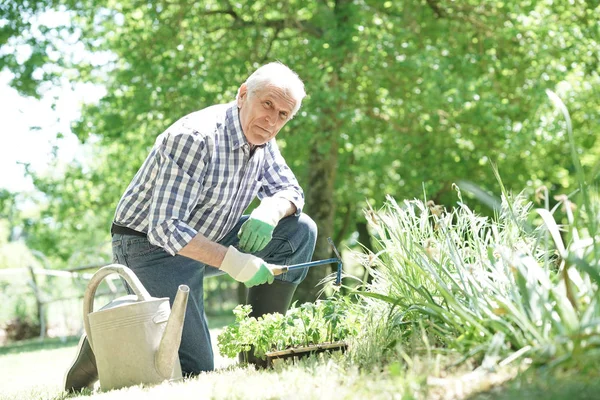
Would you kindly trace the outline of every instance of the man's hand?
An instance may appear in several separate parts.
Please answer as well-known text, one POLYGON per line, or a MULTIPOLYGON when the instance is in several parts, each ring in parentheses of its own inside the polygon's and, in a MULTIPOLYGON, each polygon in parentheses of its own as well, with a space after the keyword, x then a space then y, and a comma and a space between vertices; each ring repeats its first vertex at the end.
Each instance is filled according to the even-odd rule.
POLYGON ((239 245, 242 250, 250 253, 254 253, 263 249, 271 241, 273 232, 280 219, 280 215, 279 210, 262 205, 257 207, 250 215, 247 221, 242 225, 238 234, 240 241, 239 245))
POLYGON ((221 264, 220 269, 226 272, 237 281, 242 282, 248 287, 259 285, 265 283, 271 284, 275 278, 272 270, 273 266, 267 263, 263 260, 250 254, 242 253, 237 250, 233 246, 229 246, 228 250, 221 264))

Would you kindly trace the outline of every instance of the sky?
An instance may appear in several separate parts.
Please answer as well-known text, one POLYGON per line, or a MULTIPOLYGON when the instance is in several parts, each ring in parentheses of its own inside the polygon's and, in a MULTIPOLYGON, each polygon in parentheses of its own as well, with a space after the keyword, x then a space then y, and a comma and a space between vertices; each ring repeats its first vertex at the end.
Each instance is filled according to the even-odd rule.
POLYGON ((59 157, 66 162, 73 160, 80 148, 77 138, 70 131, 70 123, 80 115, 80 99, 82 94, 65 88, 56 88, 49 92, 40 100, 21 96, 8 85, 11 74, 5 71, 0 73, 0 108, 2 116, 2 127, 0 153, 0 187, 15 192, 32 190, 33 186, 30 179, 24 177, 25 167, 19 163, 30 163, 33 170, 39 172, 45 171, 51 159, 52 146, 56 144, 59 148, 59 157), (56 108, 52 109, 52 98, 55 94, 59 96, 56 108), (56 135, 60 132, 64 134, 64 139, 57 140, 56 135), (32 130, 36 126, 41 129, 32 130))
MULTIPOLYGON (((83 154, 83 147, 70 129, 70 124, 79 117, 82 103, 96 102, 104 93, 104 89, 90 85, 77 85, 74 90, 65 78, 60 87, 50 87, 43 90, 42 99, 20 96, 17 91, 9 86, 12 75, 8 70, 0 71, 0 116, 2 123, 0 127, 0 187, 15 192, 29 191, 34 189, 31 179, 24 176, 25 168, 21 163, 29 163, 32 170, 39 173, 46 171, 52 156, 53 146, 57 146, 60 163, 66 163, 83 154), (56 139, 57 133, 62 133, 63 138, 56 139), (52 102, 56 102, 56 108, 52 108, 52 102)), ((40 34, 35 26, 41 24, 50 27, 68 23, 69 17, 65 12, 45 12, 34 19, 32 33, 34 37, 40 34)), ((59 43, 60 54, 55 52, 54 57, 72 56, 74 54, 78 57, 88 57, 81 44, 74 36, 59 43)), ((18 58, 26 59, 30 53, 28 46, 8 44, 2 51, 15 51, 18 58)))

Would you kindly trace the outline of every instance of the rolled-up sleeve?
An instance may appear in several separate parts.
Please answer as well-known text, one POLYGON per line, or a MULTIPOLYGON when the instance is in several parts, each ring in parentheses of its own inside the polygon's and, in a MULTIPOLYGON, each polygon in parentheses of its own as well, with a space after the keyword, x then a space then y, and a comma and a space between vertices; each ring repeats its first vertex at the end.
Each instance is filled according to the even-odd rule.
POLYGON ((304 194, 294 174, 288 166, 280 152, 275 140, 271 140, 265 147, 265 163, 261 189, 259 190, 258 197, 261 200, 266 197, 284 198, 294 204, 297 208, 295 215, 300 215, 304 206, 304 194))
POLYGON ((163 248, 172 255, 177 254, 198 232, 186 222, 197 203, 201 192, 203 179, 205 174, 208 154, 205 140, 190 134, 183 134, 167 134, 156 148, 155 154, 156 162, 159 167, 148 216, 149 223, 148 238, 151 243, 163 248))

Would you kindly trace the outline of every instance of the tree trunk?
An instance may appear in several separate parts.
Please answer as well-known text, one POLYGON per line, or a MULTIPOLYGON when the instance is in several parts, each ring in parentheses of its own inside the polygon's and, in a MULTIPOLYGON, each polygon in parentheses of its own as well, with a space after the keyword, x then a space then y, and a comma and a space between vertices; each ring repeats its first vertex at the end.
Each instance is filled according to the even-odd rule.
MULTIPOLYGON (((324 108, 320 110, 321 134, 312 141, 309 158, 309 177, 306 189, 306 210, 316 223, 319 230, 313 260, 320 260, 332 257, 332 250, 326 238, 334 238, 334 219, 335 213, 334 186, 337 169, 339 140, 340 130, 344 123, 344 119, 340 117, 340 110, 344 107, 345 101, 343 96, 336 96, 346 91, 341 86, 342 79, 338 73, 346 63, 346 58, 351 56, 348 45, 352 43, 350 31, 347 27, 351 24, 349 17, 353 9, 352 0, 336 0, 332 10, 334 25, 324 35, 332 42, 331 59, 331 64, 335 67, 328 77, 328 88, 331 102, 324 108)), ((301 303, 315 300, 317 294, 322 288, 319 283, 332 269, 331 264, 310 268, 306 279, 299 287, 294 297, 301 303)))
MULTIPOLYGON (((373 252, 373 248, 371 236, 368 230, 368 224, 364 221, 357 221, 356 226, 358 233, 358 241, 361 245, 365 247, 365 252, 373 252)), ((365 268, 365 274, 363 277, 363 281, 370 283, 372 280, 372 275, 368 274, 368 272, 365 268)))
MULTIPOLYGON (((330 258, 332 253, 327 238, 333 237, 335 208, 334 199, 334 184, 337 165, 337 132, 328 129, 326 134, 314 141, 311 147, 309 159, 310 169, 308 183, 306 190, 306 208, 308 213, 318 226, 318 235, 313 260, 320 260, 330 258)), ((295 298, 301 303, 315 300, 318 292, 321 288, 317 284, 332 270, 330 265, 316 266, 309 269, 307 277, 297 290, 295 298)))

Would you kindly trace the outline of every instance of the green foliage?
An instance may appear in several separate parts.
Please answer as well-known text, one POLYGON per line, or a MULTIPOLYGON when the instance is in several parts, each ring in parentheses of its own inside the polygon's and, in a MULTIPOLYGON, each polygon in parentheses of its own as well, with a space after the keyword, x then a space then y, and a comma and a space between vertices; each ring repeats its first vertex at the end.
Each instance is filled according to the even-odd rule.
POLYGON ((11 275, 0 278, 0 328, 6 331, 7 340, 14 341, 32 337, 40 334, 40 326, 37 314, 35 298, 28 284, 27 271, 25 268, 22 274, 11 275))
POLYGON ((36 314, 31 311, 31 301, 31 297, 20 296, 14 302, 15 306, 14 313, 14 317, 3 322, 2 327, 6 333, 6 337, 8 341, 17 341, 32 338, 39 335, 41 327, 38 319, 31 316, 36 314))
POLYGON ((23 240, 15 240, 14 235, 14 231, 21 228, 22 218, 17 208, 17 203, 20 196, 7 190, 0 189, 0 269, 26 267, 30 265, 35 265, 35 261, 31 252, 23 240))
MULTIPOLYGON (((369 211, 371 225, 381 251, 364 259, 375 278, 361 294, 370 307, 370 318, 381 314, 382 308, 389 316, 379 327, 388 336, 399 330, 403 336, 418 326, 422 332, 424 325, 434 347, 448 347, 456 349, 466 359, 476 355, 488 367, 506 364, 524 356, 555 366, 568 361, 575 364, 590 354, 596 354, 600 337, 598 294, 600 279, 600 260, 598 228, 600 217, 600 202, 596 192, 590 188, 579 159, 568 111, 558 96, 549 91, 549 97, 565 118, 579 189, 573 196, 581 201, 577 208, 568 196, 559 196, 557 205, 550 210, 548 191, 539 193, 539 200, 545 200, 545 208, 535 209, 522 196, 512 197, 505 186, 495 165, 493 169, 503 193, 502 206, 493 220, 476 214, 464 203, 460 193, 458 206, 449 212, 431 202, 405 201, 400 205, 390 196, 385 208, 378 212, 369 211), (561 232, 554 216, 561 204, 565 211, 567 222, 561 232)), ((367 347, 373 341, 369 338, 362 338, 367 347)))
POLYGON ((372 214, 372 225, 381 250, 368 261, 374 277, 373 281, 362 294, 373 309, 394 311, 387 329, 409 330, 422 325, 432 338, 432 346, 454 348, 466 358, 471 357, 506 357, 507 362, 526 355, 538 362, 560 362, 582 356, 596 348, 600 335, 598 296, 599 261, 594 255, 594 243, 600 239, 573 234, 571 225, 570 246, 564 246, 557 226, 549 210, 540 209, 536 212, 543 217, 543 224, 533 230, 529 222, 533 212, 531 204, 518 197, 512 199, 504 197, 501 213, 494 220, 474 214, 461 200, 458 207, 449 213, 419 201, 404 201, 401 206, 390 197, 384 210, 372 214), (556 248, 543 237, 548 230, 556 242, 556 248))
POLYGON ((320 300, 314 303, 305 303, 298 307, 294 305, 285 316, 278 313, 268 314, 257 318, 248 316, 251 312, 251 305, 239 305, 233 311, 236 318, 235 322, 226 328, 218 337, 219 350, 221 354, 232 358, 237 357, 238 353, 250 351, 250 345, 254 346, 254 354, 258 357, 265 358, 265 354, 270 351, 283 350, 294 347, 340 341, 356 334, 358 329, 358 316, 350 312, 350 304, 347 298, 332 298, 325 300, 320 300))
MULTIPOLYGON (((582 133, 575 143, 587 153, 580 153, 583 164, 600 171, 598 136, 598 52, 593 51, 600 40, 597 28, 598 3, 578 0, 569 3, 521 0, 512 1, 412 2, 348 1, 324 2, 243 0, 232 3, 208 0, 193 3, 167 2, 37 0, 14 1, 0 7, 0 18, 6 22, 0 30, 0 67, 14 73, 12 84, 24 94, 38 95, 42 84, 61 76, 75 82, 101 83, 108 93, 97 104, 85 106, 81 117, 72 127, 79 138, 96 148, 91 165, 73 165, 64 176, 35 182, 47 194, 48 208, 42 219, 33 222, 28 235, 31 245, 64 261, 77 246, 75 237, 92 247, 108 237, 108 227, 115 204, 146 155, 155 137, 182 115, 214 103, 232 100, 240 83, 260 64, 275 58, 293 67, 305 81, 309 95, 298 115, 279 137, 283 153, 307 192, 307 212, 316 219, 323 237, 333 236, 338 243, 351 235, 367 201, 378 207, 388 194, 396 198, 416 198, 424 191, 438 204, 452 205, 452 184, 465 179, 487 192, 497 192, 495 178, 486 166, 490 159, 498 164, 508 189, 534 188, 544 183, 554 193, 573 190, 575 165, 565 155, 566 139, 544 98, 544 89, 556 90, 571 105, 574 127, 582 133), (33 22, 42 11, 59 9, 71 17, 65 25, 33 22), (97 58, 63 55, 64 41, 74 38, 97 58), (31 55, 19 63, 15 54, 18 45, 31 49, 31 55)), ((316 258, 327 258, 328 246, 318 244, 316 258)))
POLYGON ((7 268, 22 268, 37 264, 30 250, 23 241, 18 241, 16 242, 12 242, 1 244, 0 242, 0 269, 7 268))

